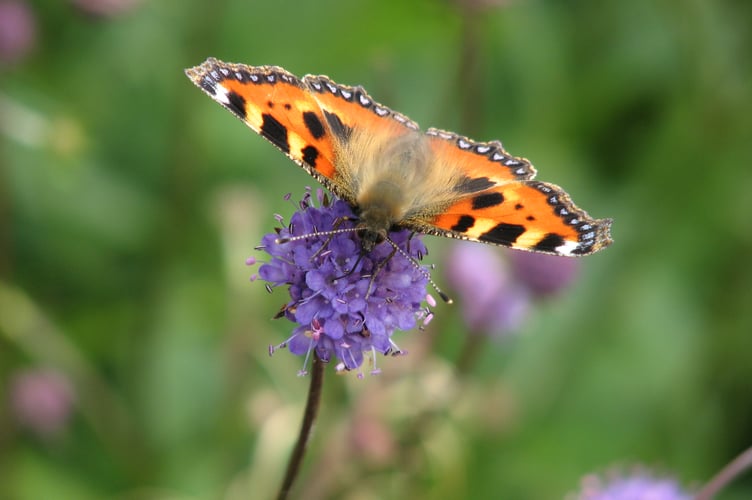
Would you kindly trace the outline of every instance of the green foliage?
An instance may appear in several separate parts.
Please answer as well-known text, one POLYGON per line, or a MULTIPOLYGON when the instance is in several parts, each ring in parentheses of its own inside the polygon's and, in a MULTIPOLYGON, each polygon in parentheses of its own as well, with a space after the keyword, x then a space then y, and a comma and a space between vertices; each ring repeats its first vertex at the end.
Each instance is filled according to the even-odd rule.
MULTIPOLYGON (((514 1, 480 8, 457 2, 197 2, 141 2, 109 16, 86 14, 81 6, 98 2, 29 2, 36 23, 35 46, 22 60, 0 64, 0 498, 269 498, 276 490, 301 417, 308 379, 295 377, 303 362, 282 350, 269 359, 266 346, 284 341, 292 325, 270 319, 286 299, 281 289, 270 297, 259 283, 249 283, 244 260, 275 223, 271 215, 293 211, 281 197, 316 182, 192 86, 182 71, 210 56, 239 63, 281 65, 295 74, 324 73, 343 84, 362 84, 378 100, 426 126, 457 130, 479 140, 502 139, 508 151, 531 159, 543 180, 563 185, 594 217, 613 217, 614 246, 581 262, 581 279, 565 293, 535 304, 532 316, 515 337, 486 344, 470 370, 459 374, 453 367, 466 338, 456 305, 439 305, 428 331, 399 333, 395 340, 411 355, 379 360, 383 375, 359 380, 327 369, 322 412, 297 489, 301 498, 559 498, 576 489, 581 476, 615 465, 641 463, 675 475, 686 485, 704 482, 750 443, 752 356, 752 132, 752 9, 747 3, 692 0, 685 2, 514 1), (60 432, 40 437, 14 415, 10 401, 18 372, 50 367, 68 377, 77 396, 72 414, 60 432)), ((445 241, 426 239, 440 281, 445 241)), ((752 496, 749 478, 736 482, 722 499, 752 496)))

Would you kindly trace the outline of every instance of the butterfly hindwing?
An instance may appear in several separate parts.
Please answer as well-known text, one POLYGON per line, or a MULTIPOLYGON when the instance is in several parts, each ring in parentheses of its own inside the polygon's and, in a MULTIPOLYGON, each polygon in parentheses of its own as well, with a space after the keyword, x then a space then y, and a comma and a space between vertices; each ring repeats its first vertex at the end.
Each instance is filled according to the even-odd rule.
POLYGON ((593 253, 610 244, 609 228, 611 221, 607 219, 594 219, 573 204, 568 195, 556 185, 537 181, 512 181, 461 199, 426 222, 429 227, 423 231, 447 236, 501 245, 518 249, 573 256, 593 253))

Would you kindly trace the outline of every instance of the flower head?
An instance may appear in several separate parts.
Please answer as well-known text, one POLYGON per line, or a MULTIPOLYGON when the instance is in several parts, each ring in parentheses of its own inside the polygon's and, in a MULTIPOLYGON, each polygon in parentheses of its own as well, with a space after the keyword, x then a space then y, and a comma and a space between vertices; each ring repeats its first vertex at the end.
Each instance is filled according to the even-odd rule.
POLYGON ((577 277, 579 269, 579 260, 571 257, 552 255, 530 252, 515 251, 508 253, 516 279, 523 284, 535 295, 539 297, 545 297, 553 295, 569 287, 577 277))
POLYGON ((51 369, 41 368, 35 368, 17 372, 11 377, 10 388, 10 406, 13 414, 20 424, 41 437, 51 437, 60 433, 65 427, 72 414, 76 397, 73 386, 68 378, 62 373, 51 369))
POLYGON ((515 282, 498 248, 472 243, 461 242, 453 246, 447 261, 447 279, 459 296, 463 317, 472 332, 497 336, 516 330, 522 323, 526 317, 530 307, 530 298, 526 289, 515 282))
POLYGON ((418 319, 428 318, 428 310, 421 305, 426 296, 427 272, 400 252, 419 260, 427 251, 421 240, 406 230, 390 232, 389 239, 401 252, 386 240, 367 253, 363 253, 360 241, 354 229, 356 217, 349 205, 340 199, 330 203, 319 190, 319 208, 313 205, 310 193, 305 196, 289 225, 263 237, 260 248, 272 258, 260 266, 258 275, 268 283, 267 288, 289 286, 290 299, 279 314, 298 324, 289 339, 278 347, 288 347, 293 354, 310 356, 313 351, 323 361, 328 362, 334 357, 339 360, 338 370, 357 370, 364 362, 364 353, 396 354, 401 352, 390 338, 395 329, 407 330, 416 326, 418 319))
POLYGON ((659 478, 644 470, 638 470, 629 475, 625 475, 614 472, 610 473, 608 477, 592 474, 583 478, 581 489, 577 495, 569 498, 573 500, 689 500, 693 497, 683 490, 674 479, 664 477, 659 478))
POLYGON ((27 2, 19 0, 0 1, 0 64, 18 62, 31 52, 36 40, 37 22, 31 7, 27 2))
POLYGON ((141 0, 72 0, 72 3, 84 13, 95 16, 108 17, 113 17, 119 14, 124 13, 138 5, 141 0))

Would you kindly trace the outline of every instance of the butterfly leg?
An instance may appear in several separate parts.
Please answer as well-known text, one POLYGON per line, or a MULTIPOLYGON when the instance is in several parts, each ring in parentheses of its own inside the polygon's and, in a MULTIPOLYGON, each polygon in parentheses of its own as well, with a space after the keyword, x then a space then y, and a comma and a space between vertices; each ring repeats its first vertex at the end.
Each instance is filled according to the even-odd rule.
POLYGON ((397 253, 397 248, 395 245, 389 255, 375 267, 372 273, 367 291, 365 297, 366 301, 370 297, 376 277, 380 271, 393 257, 397 253))
POLYGON ((353 265, 350 270, 347 271, 343 274, 334 278, 335 279, 339 279, 344 278, 352 274, 355 270, 362 259, 364 255, 364 253, 360 253, 356 261, 353 265))
MULTIPOLYGON (((409 236, 406 245, 406 250, 407 254, 411 255, 412 254, 411 247, 411 243, 414 237, 418 234, 420 234, 415 231, 412 231, 409 236)), ((419 252, 417 256, 417 260, 422 260, 424 256, 422 252, 419 252)))

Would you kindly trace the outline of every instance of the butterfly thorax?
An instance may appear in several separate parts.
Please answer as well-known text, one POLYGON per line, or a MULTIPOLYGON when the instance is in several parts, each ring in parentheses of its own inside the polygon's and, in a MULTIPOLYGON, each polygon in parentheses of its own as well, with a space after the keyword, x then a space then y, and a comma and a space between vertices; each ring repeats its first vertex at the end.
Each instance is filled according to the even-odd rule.
POLYGON ((359 219, 358 230, 364 251, 369 251, 376 245, 384 240, 391 229, 403 220, 414 204, 415 187, 424 178, 429 155, 424 140, 420 134, 409 132, 398 136, 369 133, 364 130, 356 130, 351 136, 349 142, 341 148, 340 164, 344 166, 343 171, 347 179, 346 184, 354 187, 352 194, 352 203, 357 209, 359 219))
POLYGON ((378 244, 386 239, 388 231, 403 217, 405 193, 399 184, 388 180, 382 180, 375 183, 362 193, 358 201, 359 222, 357 226, 363 250, 369 252, 378 244))

